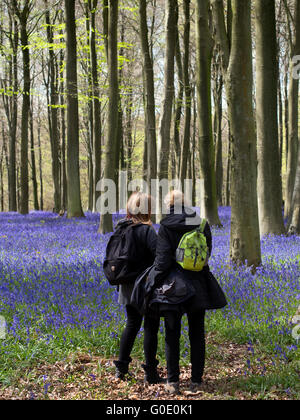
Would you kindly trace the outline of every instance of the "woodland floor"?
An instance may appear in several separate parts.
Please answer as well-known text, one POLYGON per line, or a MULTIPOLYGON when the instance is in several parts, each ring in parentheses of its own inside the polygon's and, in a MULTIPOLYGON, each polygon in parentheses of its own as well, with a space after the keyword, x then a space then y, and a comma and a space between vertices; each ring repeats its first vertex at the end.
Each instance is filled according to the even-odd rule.
MULTIPOLYGON (((146 386, 143 381, 143 371, 140 366, 141 362, 135 359, 131 365, 131 371, 133 378, 127 381, 121 381, 114 378, 114 366, 112 360, 85 354, 73 354, 63 361, 58 361, 53 364, 41 364, 24 371, 15 384, 0 390, 0 399, 18 399, 83 400, 89 399, 106 400, 219 400, 244 400, 265 399, 282 400, 295 399, 284 392, 280 385, 271 387, 268 392, 264 390, 253 392, 247 390, 247 384, 249 372, 245 375, 245 369, 249 354, 247 345, 240 345, 226 341, 222 343, 214 341, 214 337, 209 334, 207 340, 211 348, 216 350, 207 355, 204 381, 202 390, 193 394, 188 391, 190 376, 190 366, 181 366, 181 395, 170 397, 164 390, 164 385, 158 385, 146 386)), ((160 372, 164 377, 166 374, 165 368, 160 368, 160 372)), ((251 375, 259 374, 253 366, 251 375)))

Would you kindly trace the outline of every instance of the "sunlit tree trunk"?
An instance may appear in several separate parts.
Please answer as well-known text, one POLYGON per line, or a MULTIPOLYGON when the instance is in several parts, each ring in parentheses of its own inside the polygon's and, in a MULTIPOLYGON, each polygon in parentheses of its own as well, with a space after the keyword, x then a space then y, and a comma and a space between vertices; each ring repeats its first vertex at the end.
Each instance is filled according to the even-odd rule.
POLYGON ((68 213, 68 217, 83 217, 84 214, 82 210, 80 188, 79 157, 79 126, 78 103, 77 78, 77 51, 76 32, 75 9, 75 0, 65 0, 66 33, 67 55, 66 73, 67 87, 67 167, 68 213))
MULTIPOLYGON (((118 126, 118 101, 119 97, 118 80, 118 48, 117 44, 118 22, 118 0, 109 0, 109 17, 108 40, 108 57, 109 97, 108 120, 108 129, 106 145, 106 156, 104 172, 104 178, 107 179, 114 180, 116 175, 116 160, 115 162, 116 153, 115 149, 117 144, 118 126)), ((108 213, 101 216, 100 220, 99 233, 105 233, 112 232, 113 228, 112 215, 108 213)))

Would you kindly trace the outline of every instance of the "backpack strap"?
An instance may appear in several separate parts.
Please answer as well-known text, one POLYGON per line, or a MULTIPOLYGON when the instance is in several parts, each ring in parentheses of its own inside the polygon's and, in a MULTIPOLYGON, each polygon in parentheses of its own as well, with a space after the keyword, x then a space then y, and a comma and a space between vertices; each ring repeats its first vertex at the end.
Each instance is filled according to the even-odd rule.
POLYGON ((199 226, 199 228, 198 228, 201 233, 203 233, 206 225, 207 221, 206 219, 202 219, 201 224, 199 226))

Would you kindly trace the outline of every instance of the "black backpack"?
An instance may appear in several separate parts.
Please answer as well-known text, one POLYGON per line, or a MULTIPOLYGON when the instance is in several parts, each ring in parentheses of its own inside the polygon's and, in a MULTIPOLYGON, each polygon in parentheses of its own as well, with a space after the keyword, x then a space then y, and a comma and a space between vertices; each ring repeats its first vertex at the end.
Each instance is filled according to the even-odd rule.
POLYGON ((109 240, 106 250, 106 256, 104 260, 103 267, 106 278, 111 285, 118 285, 133 282, 137 277, 136 268, 137 262, 136 249, 133 230, 137 223, 124 226, 119 226, 109 240))

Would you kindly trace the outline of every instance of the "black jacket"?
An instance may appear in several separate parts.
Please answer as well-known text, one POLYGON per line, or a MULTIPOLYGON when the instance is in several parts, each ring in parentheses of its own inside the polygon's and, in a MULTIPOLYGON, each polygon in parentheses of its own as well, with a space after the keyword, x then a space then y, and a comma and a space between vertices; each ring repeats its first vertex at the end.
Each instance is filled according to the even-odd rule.
MULTIPOLYGON (((159 305, 159 311, 173 309, 188 312, 195 312, 202 309, 218 309, 224 307, 227 303, 223 292, 214 276, 210 271, 209 266, 205 266, 201 272, 194 272, 182 269, 175 259, 175 252, 183 234, 198 227, 201 222, 201 218, 191 208, 182 208, 181 214, 176 214, 172 206, 169 213, 162 221, 158 234, 155 263, 155 283, 156 287, 153 292, 152 298, 149 303, 151 307, 159 305), (166 298, 166 294, 162 294, 163 287, 168 288, 175 280, 182 285, 177 288, 182 291, 183 285, 185 285, 187 295, 185 300, 173 289, 172 298, 166 298)), ((204 229, 210 256, 212 251, 212 239, 211 232, 208 222, 204 229)))
MULTIPOLYGON (((134 247, 134 252, 136 263, 134 267, 134 272, 137 278, 147 267, 152 266, 154 261, 156 253, 157 234, 152 226, 143 224, 139 224, 133 225, 133 222, 129 219, 122 219, 117 224, 116 228, 124 228, 128 226, 128 225, 132 225, 133 232, 132 238, 132 242, 131 246, 134 247)), ((123 284, 119 286, 119 303, 125 305, 130 303, 131 296, 134 285, 134 281, 130 283, 123 284)))

